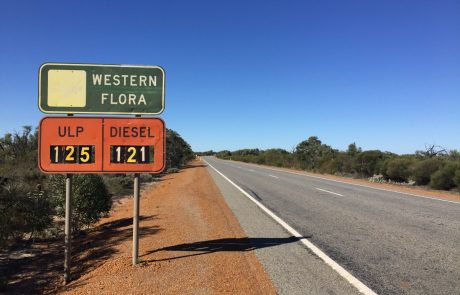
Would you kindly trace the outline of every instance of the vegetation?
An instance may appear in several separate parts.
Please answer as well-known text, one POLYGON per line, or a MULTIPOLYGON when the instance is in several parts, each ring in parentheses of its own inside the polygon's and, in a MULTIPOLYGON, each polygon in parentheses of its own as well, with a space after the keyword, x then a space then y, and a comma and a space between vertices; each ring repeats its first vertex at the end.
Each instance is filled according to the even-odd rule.
MULTIPOLYGON (((56 221, 62 220, 65 213, 65 177, 61 175, 44 175, 37 167, 38 132, 29 126, 24 126, 22 132, 8 133, 0 138, 0 248, 6 247, 15 241, 25 239, 33 240, 39 237, 49 237, 58 233, 56 221)), ((74 233, 93 224, 110 211, 112 200, 112 195, 121 195, 131 193, 133 186, 132 176, 122 174, 118 175, 73 175, 73 209, 72 216, 74 233)), ((175 131, 168 129, 167 134, 166 150, 167 168, 174 170, 179 169, 195 156, 187 142, 175 131)), ((153 178, 148 175, 142 175, 141 181, 149 181, 153 178)))
POLYGON ((449 151, 435 145, 426 146, 424 151, 417 151, 413 154, 407 155, 398 155, 393 153, 376 150, 364 151, 354 143, 350 144, 346 151, 340 151, 321 142, 318 137, 312 136, 298 144, 291 152, 281 149, 270 149, 266 150, 252 149, 243 149, 231 152, 226 150, 215 153, 218 158, 289 168, 354 177, 367 178, 371 177, 393 182, 426 185, 433 189, 451 190, 455 188, 460 191, 460 152, 455 150, 449 151))
MULTIPOLYGON (((108 191, 103 179, 100 175, 84 174, 76 174, 72 176, 72 221, 73 231, 76 232, 96 222, 110 211, 112 203, 111 196, 108 191)), ((65 175, 52 175, 49 180, 49 188, 50 194, 55 201, 56 199, 56 206, 58 217, 65 217, 65 175)))
POLYGON ((211 156, 216 154, 217 153, 212 150, 208 150, 210 151, 201 152, 197 152, 196 155, 201 156, 211 156))
POLYGON ((194 157, 194 154, 189 144, 176 132, 170 129, 167 129, 166 136, 166 163, 168 169, 173 168, 178 169, 184 165, 194 157))

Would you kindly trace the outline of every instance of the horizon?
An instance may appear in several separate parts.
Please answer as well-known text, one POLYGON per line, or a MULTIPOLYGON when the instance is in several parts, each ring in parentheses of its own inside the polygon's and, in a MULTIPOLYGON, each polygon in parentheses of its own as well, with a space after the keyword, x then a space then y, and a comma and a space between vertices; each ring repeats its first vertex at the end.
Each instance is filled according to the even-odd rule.
POLYGON ((194 151, 280 148, 290 151, 303 140, 315 135, 325 144, 342 151, 353 142, 364 150, 378 150, 401 154, 412 154, 428 145, 437 145, 449 150, 460 150, 460 139, 457 135, 460 118, 457 111, 460 107, 460 34, 459 3, 455 1, 419 1, 372 3, 361 1, 319 3, 295 1, 288 5, 275 2, 237 2, 216 4, 210 1, 180 4, 140 2, 136 5, 83 2, 79 3, 58 3, 46 1, 38 3, 15 2, 1 4, 0 37, 3 42, 0 81, 2 108, 0 134, 20 132, 23 125, 37 126, 40 119, 46 115, 38 110, 38 68, 45 62, 157 65, 163 67, 166 73, 165 112, 160 115, 167 127, 176 131, 189 143, 194 151))

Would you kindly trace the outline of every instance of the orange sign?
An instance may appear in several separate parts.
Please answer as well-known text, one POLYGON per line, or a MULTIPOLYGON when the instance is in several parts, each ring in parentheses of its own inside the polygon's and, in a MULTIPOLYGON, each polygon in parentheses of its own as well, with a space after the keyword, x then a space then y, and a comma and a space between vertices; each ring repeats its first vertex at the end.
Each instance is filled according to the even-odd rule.
POLYGON ((165 128, 164 123, 161 119, 153 118, 104 118, 104 171, 109 172, 147 172, 145 173, 161 172, 164 168, 165 160, 165 128))
POLYGON ((159 173, 165 168, 165 124, 160 118, 126 118, 104 117, 46 117, 41 120, 39 128, 39 168, 46 173, 159 173))

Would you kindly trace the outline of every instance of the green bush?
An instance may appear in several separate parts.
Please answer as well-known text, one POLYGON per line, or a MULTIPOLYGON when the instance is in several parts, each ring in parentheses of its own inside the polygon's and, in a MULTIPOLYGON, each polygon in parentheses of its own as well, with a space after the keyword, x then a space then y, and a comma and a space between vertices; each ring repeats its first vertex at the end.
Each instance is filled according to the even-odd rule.
POLYGON ((22 207, 22 211, 25 219, 26 225, 26 231, 30 233, 31 237, 34 237, 35 235, 43 232, 52 225, 55 212, 54 202, 50 199, 47 193, 43 191, 39 191, 35 191, 29 192, 26 195, 25 201, 22 207))
POLYGON ((460 168, 458 168, 455 173, 454 178, 455 179, 453 179, 456 186, 457 186, 457 190, 460 192, 460 168))
POLYGON ((412 166, 411 171, 411 178, 415 181, 417 185, 426 185, 430 182, 431 176, 434 172, 435 172, 440 168, 442 164, 442 160, 441 160, 437 158, 431 158, 417 162, 412 166))
POLYGON ((431 180, 429 184, 430 187, 434 189, 449 190, 456 186, 455 185, 454 178, 456 174, 456 170, 458 170, 460 166, 456 163, 447 163, 441 168, 437 171, 431 176, 431 180))
MULTIPOLYGON (((72 184, 72 226, 74 231, 78 231, 85 227, 87 227, 96 222, 110 211, 112 203, 111 197, 104 182, 102 177, 98 175, 86 174, 78 174, 73 175, 72 184)), ((58 215, 62 217, 65 216, 65 177, 62 175, 53 175, 50 179, 49 185, 50 193, 56 198, 58 206, 58 215)))
POLYGON ((426 152, 418 152, 414 154, 398 155, 387 151, 373 150, 362 151, 355 143, 349 144, 347 151, 339 151, 321 142, 318 137, 312 136, 296 145, 292 152, 281 149, 269 149, 265 150, 253 149, 242 149, 234 151, 225 150, 216 153, 216 157, 224 159, 268 165, 314 171, 324 173, 347 175, 357 177, 369 177, 382 174, 380 178, 386 180, 390 179, 394 181, 405 182, 413 180, 418 185, 430 184, 432 188, 450 189, 455 186, 460 187, 460 176, 453 172, 449 165, 443 167, 443 171, 439 172, 444 163, 459 164, 460 152, 453 150, 448 153, 442 150, 437 149, 437 146, 429 146, 426 152))
POLYGON ((367 177, 373 176, 377 171, 378 173, 377 167, 380 167, 379 162, 384 160, 385 154, 378 150, 371 150, 365 151, 360 153, 355 157, 353 162, 352 169, 362 176, 367 177))
POLYGON ((55 212, 53 203, 46 193, 38 190, 28 191, 26 187, 11 180, 1 186, 0 191, 0 246, 5 246, 10 240, 23 238, 27 233, 31 239, 42 233, 52 225, 53 219, 55 212))
POLYGON ((217 153, 216 152, 216 157, 223 159, 229 159, 232 155, 232 153, 231 152, 227 150, 222 150, 224 151, 221 151, 217 153))
POLYGON ((132 194, 133 190, 133 178, 132 176, 124 175, 104 175, 103 178, 109 193, 115 196, 121 196, 125 195, 132 194))
POLYGON ((410 168, 412 161, 409 159, 400 158, 396 158, 388 161, 388 163, 386 166, 386 174, 388 178, 394 181, 401 182, 407 182, 410 175, 410 168))

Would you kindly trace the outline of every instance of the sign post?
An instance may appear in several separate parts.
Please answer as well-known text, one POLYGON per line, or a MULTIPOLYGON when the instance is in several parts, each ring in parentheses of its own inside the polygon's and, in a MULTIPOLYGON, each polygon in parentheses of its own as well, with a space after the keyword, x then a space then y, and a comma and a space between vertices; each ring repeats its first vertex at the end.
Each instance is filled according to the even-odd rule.
POLYGON ((133 219, 133 242, 132 257, 132 261, 133 265, 134 265, 138 264, 139 260, 138 251, 139 247, 138 243, 139 241, 139 225, 140 203, 139 178, 139 174, 135 172, 134 177, 134 196, 133 219))
POLYGON ((158 118, 140 118, 140 115, 159 115, 164 109, 165 77, 164 70, 158 66, 113 65, 91 64, 45 63, 39 68, 39 86, 38 101, 39 109, 45 113, 67 113, 69 117, 45 117, 40 121, 39 132, 38 164, 41 171, 45 173, 66 173, 64 284, 68 284, 71 278, 72 173, 134 173, 133 243, 132 260, 134 266, 139 262, 139 227, 140 195, 139 179, 142 172, 153 174, 161 173, 165 167, 166 131, 164 121, 158 118), (72 117, 76 113, 93 114, 127 114, 136 115, 136 118, 99 117, 72 117))
POLYGON ((71 281, 70 275, 71 277, 71 234, 72 234, 71 230, 71 226, 72 206, 71 207, 72 199, 72 174, 66 174, 65 184, 66 186, 65 210, 65 250, 64 273, 64 285, 71 281))

